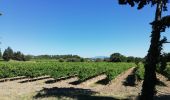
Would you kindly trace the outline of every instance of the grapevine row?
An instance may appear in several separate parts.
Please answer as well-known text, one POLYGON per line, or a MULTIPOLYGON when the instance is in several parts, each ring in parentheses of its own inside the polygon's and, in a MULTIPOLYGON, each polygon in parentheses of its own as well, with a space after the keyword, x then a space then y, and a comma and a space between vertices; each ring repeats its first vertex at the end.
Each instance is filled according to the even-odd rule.
POLYGON ((94 77, 101 74, 106 74, 108 79, 111 80, 113 79, 121 73, 126 70, 130 68, 136 66, 132 63, 110 63, 102 62, 98 63, 88 62, 74 62, 76 63, 70 62, 61 62, 63 63, 57 62, 0 62, 0 79, 3 78, 8 78, 20 76, 25 76, 31 78, 33 78, 47 75, 56 79, 60 78, 61 77, 65 77, 77 75, 78 76, 80 81, 83 81, 88 79, 89 78, 94 77))

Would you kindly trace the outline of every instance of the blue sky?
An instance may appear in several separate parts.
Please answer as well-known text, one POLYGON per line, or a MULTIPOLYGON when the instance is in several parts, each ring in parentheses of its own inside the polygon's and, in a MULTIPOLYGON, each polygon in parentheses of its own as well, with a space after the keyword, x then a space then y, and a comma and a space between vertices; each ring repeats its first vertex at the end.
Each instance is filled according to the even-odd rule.
MULTIPOLYGON (((0 12, 4 13, 0 18, 0 39, 2 43, 1 45, 2 51, 9 46, 13 48, 15 51, 19 50, 26 54, 40 55, 41 54, 76 54, 85 57, 104 56, 108 56, 112 53, 119 52, 127 56, 135 56, 144 57, 146 54, 149 47, 151 27, 149 24, 154 18, 155 7, 150 8, 150 5, 141 10, 138 10, 129 6, 122 6, 118 5, 117 0, 1 0, 0 5, 0 12)), ((166 52, 170 52, 170 45, 165 45, 164 47, 166 52)), ((165 32, 167 33, 162 33, 170 39, 170 34, 168 34, 170 31, 165 32)), ((169 12, 164 12, 165 15, 170 12, 170 9, 169 12)))

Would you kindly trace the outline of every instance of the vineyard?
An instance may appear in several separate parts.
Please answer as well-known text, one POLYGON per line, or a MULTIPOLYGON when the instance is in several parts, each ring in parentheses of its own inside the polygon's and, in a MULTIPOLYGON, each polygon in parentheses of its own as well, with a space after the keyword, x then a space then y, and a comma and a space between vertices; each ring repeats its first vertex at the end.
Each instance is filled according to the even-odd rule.
MULTIPOLYGON (((144 70, 144 64, 140 63, 139 66, 138 66, 136 71, 135 74, 139 80, 144 80, 144 74, 145 70, 144 72, 145 68, 144 70)), ((167 78, 168 78, 169 81, 170 79, 170 63, 167 63, 167 65, 163 72, 160 71, 159 67, 157 67, 157 73, 159 73, 163 75, 167 78)))
POLYGON ((0 78, 10 78, 20 76, 24 76, 29 78, 33 78, 43 76, 49 76, 55 79, 61 78, 62 77, 77 76, 79 79, 79 81, 84 81, 90 78, 103 74, 107 75, 107 78, 109 82, 121 73, 132 67, 136 66, 135 65, 134 63, 112 63, 100 62, 102 63, 85 62, 77 63, 79 62, 74 63, 70 62, 61 62, 63 63, 57 62, 0 62, 0 78))
MULTIPOLYGON (((142 81, 144 78, 144 65, 140 62, 138 67, 133 63, 122 63, 100 62, 67 62, 45 61, 41 61, 19 62, 15 61, 5 62, 1 61, 0 64, 0 87, 3 91, 0 94, 0 99, 7 100, 11 99, 16 100, 21 100, 26 99, 30 100, 34 98, 40 100, 44 98, 48 100, 52 100, 56 98, 60 98, 60 96, 69 98, 68 100, 75 100, 70 98, 79 98, 79 96, 83 96, 82 100, 87 100, 85 99, 93 100, 96 95, 99 100, 111 100, 107 96, 113 95, 110 97, 114 100, 113 96, 120 98, 127 98, 131 95, 137 96, 141 91, 142 81), (99 96, 104 96, 104 99, 103 99, 99 96), (51 96, 53 98, 47 98, 51 96), (133 80, 134 78, 135 76, 135 80, 133 80), (85 97, 82 95, 86 95, 85 97)), ((158 74, 158 78, 164 82, 169 87, 170 83, 162 75, 158 74)), ((165 71, 166 74, 164 76, 169 77, 170 68, 168 63, 166 70, 165 71)), ((160 91, 170 92, 169 88, 165 87, 159 87, 160 91)))

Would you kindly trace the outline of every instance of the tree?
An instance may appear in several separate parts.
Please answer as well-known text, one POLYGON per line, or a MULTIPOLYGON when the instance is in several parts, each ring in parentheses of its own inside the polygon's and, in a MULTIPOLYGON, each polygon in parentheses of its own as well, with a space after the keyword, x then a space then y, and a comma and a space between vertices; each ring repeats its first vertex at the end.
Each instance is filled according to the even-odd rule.
POLYGON ((25 55, 25 61, 29 61, 34 57, 32 55, 25 55))
POLYGON ((26 60, 24 54, 23 54, 19 51, 13 53, 13 58, 11 59, 15 60, 20 61, 25 61, 26 60))
POLYGON ((2 53, 0 48, 0 60, 2 57, 2 53))
POLYGON ((59 62, 64 62, 64 60, 65 59, 61 58, 60 57, 59 62))
POLYGON ((6 49, 5 50, 3 54, 3 59, 6 61, 8 61, 13 58, 13 50, 9 47, 6 49))
POLYGON ((110 61, 113 62, 125 62, 126 61, 126 57, 125 56, 120 54, 121 53, 113 53, 110 57, 110 61))
POLYGON ((161 54, 160 59, 160 63, 157 69, 157 71, 161 73, 162 74, 163 74, 166 68, 167 64, 166 55, 167 57, 166 53, 162 53, 164 54, 161 54))
POLYGON ((80 62, 85 62, 85 59, 84 58, 80 58, 80 62))
POLYGON ((9 61, 10 59, 9 55, 7 50, 5 50, 3 54, 3 60, 5 61, 9 61))
POLYGON ((163 56, 166 61, 166 62, 170 62, 170 53, 164 53, 163 56))
POLYGON ((13 57, 13 51, 11 47, 8 47, 7 50, 8 53, 11 60, 13 57))
POLYGON ((149 47, 148 53, 146 59, 145 66, 145 73, 144 80, 142 88, 142 91, 140 99, 143 100, 153 100, 153 97, 155 93, 156 75, 156 67, 159 62, 160 55, 162 48, 162 44, 167 41, 164 41, 167 39, 160 40, 161 38, 161 34, 163 26, 166 26, 164 25, 160 25, 162 14, 162 10, 166 11, 167 10, 167 6, 168 0, 119 0, 119 4, 128 4, 132 6, 133 8, 137 3, 139 9, 143 8, 146 5, 151 4, 152 6, 157 5, 155 16, 155 18, 154 23, 151 23, 152 27, 151 40, 150 49, 149 47))
POLYGON ((127 62, 135 62, 135 57, 131 56, 127 57, 127 62))

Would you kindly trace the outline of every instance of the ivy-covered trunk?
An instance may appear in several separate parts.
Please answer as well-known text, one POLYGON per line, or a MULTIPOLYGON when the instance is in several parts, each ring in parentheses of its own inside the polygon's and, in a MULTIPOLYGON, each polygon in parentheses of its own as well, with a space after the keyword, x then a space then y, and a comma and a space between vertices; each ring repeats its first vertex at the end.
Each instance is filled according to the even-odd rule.
MULTIPOLYGON (((145 73, 143 85, 142 92, 140 100, 153 100, 154 95, 155 93, 156 77, 156 67, 159 61, 160 51, 160 39, 161 35, 160 34, 160 30, 159 26, 153 25, 152 28, 151 40, 151 44, 148 52, 145 64, 145 73)), ((159 21, 161 20, 162 8, 163 5, 162 0, 160 0, 160 1, 157 5, 157 7, 155 17, 155 21, 159 21)))

